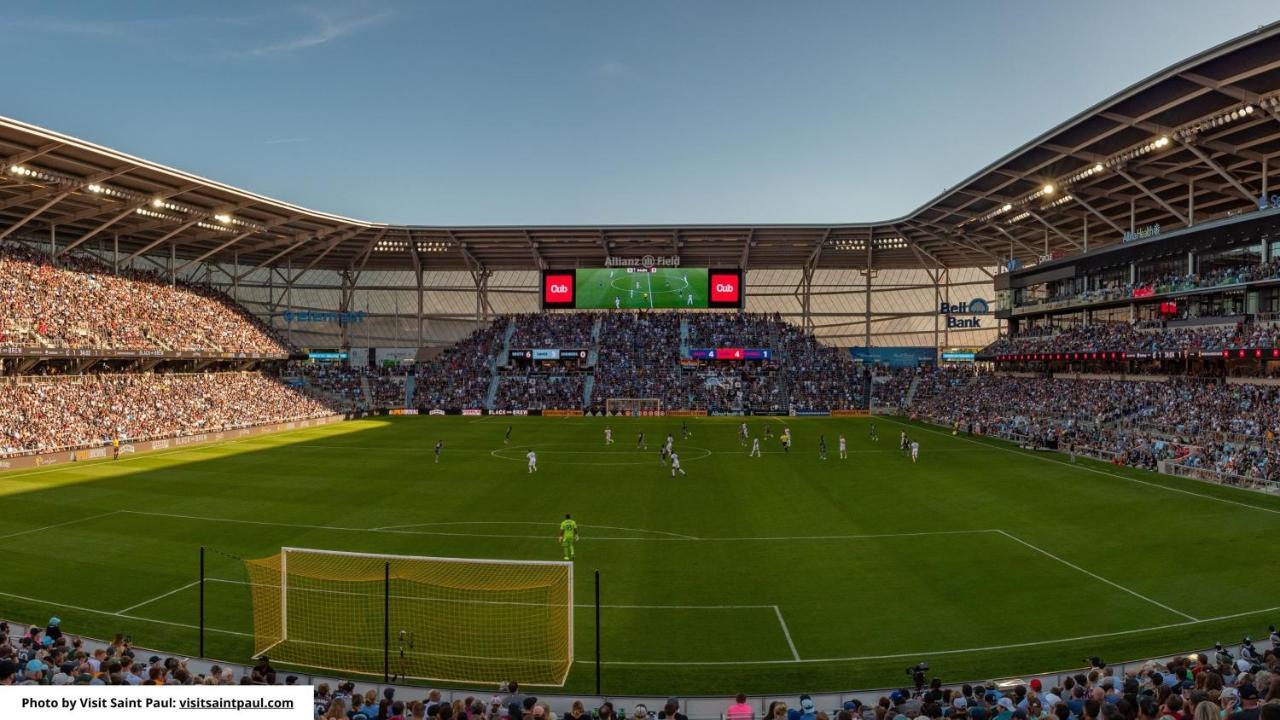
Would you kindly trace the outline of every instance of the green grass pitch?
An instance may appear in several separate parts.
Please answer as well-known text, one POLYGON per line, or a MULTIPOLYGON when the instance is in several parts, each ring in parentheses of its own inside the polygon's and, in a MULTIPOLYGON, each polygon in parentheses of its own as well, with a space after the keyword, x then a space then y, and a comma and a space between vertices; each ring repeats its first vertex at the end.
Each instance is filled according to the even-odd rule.
MULTIPOLYGON (((1258 633, 1280 618, 1280 573, 1249 549, 1280 532, 1280 498, 1044 454, 880 418, 878 443, 870 440, 868 418, 768 418, 775 435, 789 424, 796 444, 788 456, 774 439, 757 460, 737 443, 738 418, 691 420, 692 438, 680 441, 679 418, 615 419, 414 417, 371 419, 170 452, 0 475, 5 512, 0 515, 0 617, 41 623, 56 612, 70 632, 102 637, 131 632, 138 644, 184 654, 196 653, 198 546, 246 557, 265 557, 285 546, 424 555, 559 560, 555 524, 568 511, 582 524, 576 564, 576 597, 590 600, 593 568, 602 571, 604 690, 609 693, 799 692, 902 685, 906 666, 925 659, 948 682, 1076 668, 1095 652, 1110 662, 1196 649, 1258 633), (658 461, 657 441, 671 430, 689 476, 674 479, 658 461), (917 465, 898 454, 897 435, 903 428, 922 444, 917 465), (540 473, 526 474, 525 448, 538 451, 540 473), (831 459, 817 459, 818 434, 825 433, 831 459), (838 434, 849 438, 849 460, 837 458, 838 434), (441 464, 430 462, 435 440, 447 443, 441 464), (610 423, 617 443, 605 448, 602 430, 610 423), (511 447, 502 448, 506 425, 514 425, 511 447), (641 428, 651 450, 634 449, 641 428)), ((244 662, 251 652, 249 595, 242 586, 212 582, 208 588, 208 656, 244 662)), ((566 690, 585 694, 593 688, 593 612, 579 608, 576 619, 576 658, 566 690)), ((210 577, 243 577, 240 563, 210 554, 210 577)), ((760 434, 767 419, 750 418, 751 433, 760 434)))
POLYGON ((708 304, 708 271, 704 268, 659 268, 654 272, 627 272, 627 268, 577 269, 576 289, 577 308, 584 309, 706 308, 708 304))

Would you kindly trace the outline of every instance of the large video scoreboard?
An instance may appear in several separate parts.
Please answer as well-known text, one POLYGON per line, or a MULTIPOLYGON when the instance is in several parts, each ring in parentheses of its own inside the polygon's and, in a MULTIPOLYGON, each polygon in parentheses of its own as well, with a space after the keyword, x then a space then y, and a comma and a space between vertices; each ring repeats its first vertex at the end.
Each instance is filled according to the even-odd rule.
POLYGON ((625 267, 543 271, 541 288, 542 308, 547 309, 606 310, 611 309, 701 309, 715 308, 742 309, 746 298, 741 269, 661 268, 625 267))

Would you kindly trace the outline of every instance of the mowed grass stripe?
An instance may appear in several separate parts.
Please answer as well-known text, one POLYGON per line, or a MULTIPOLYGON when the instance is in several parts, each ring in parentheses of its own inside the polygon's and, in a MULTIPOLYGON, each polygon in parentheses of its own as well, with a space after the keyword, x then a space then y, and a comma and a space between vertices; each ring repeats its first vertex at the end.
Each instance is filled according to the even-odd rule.
MULTIPOLYGON (((1199 497, 1216 489, 1198 483, 1178 494, 962 438, 923 433, 921 462, 915 465, 897 454, 896 426, 877 418, 883 440, 871 442, 866 418, 748 418, 753 435, 790 425, 797 439, 790 455, 770 440, 764 458, 749 458, 734 436, 740 418, 690 420, 693 439, 680 441, 679 419, 417 418, 367 420, 191 449, 142 461, 68 466, 22 480, 20 490, 0 485, 25 512, 0 520, 0 535, 16 533, 17 550, 0 557, 0 615, 43 623, 57 607, 86 634, 108 636, 123 629, 149 645, 194 652, 195 587, 154 599, 192 582, 200 545, 243 557, 266 557, 287 544, 367 552, 558 560, 553 526, 570 511, 586 531, 578 549, 577 597, 591 597, 590 570, 601 569, 605 605, 764 606, 759 611, 609 609, 603 623, 609 692, 776 692, 876 686, 900 682, 899 657, 938 654, 938 672, 946 678, 975 678, 1061 669, 1095 652, 1114 660, 1194 649, 1221 636, 1259 632, 1280 582, 1266 574, 1240 582, 1224 595, 1221 583, 1202 582, 1195 568, 1214 568, 1220 557, 1206 544, 1168 542, 1186 527, 1248 526, 1260 536, 1280 529, 1273 515, 1199 497), (510 423, 515 444, 605 453, 602 428, 613 425, 618 449, 635 458, 635 432, 645 430, 653 463, 607 467, 579 464, 571 454, 540 453, 541 473, 527 477, 522 463, 492 457, 510 423), (710 458, 686 465, 690 477, 673 480, 657 460, 656 447, 669 430, 681 446, 707 448, 710 458), (998 535, 999 528, 1072 564, 1206 622, 1195 624, 998 535), (478 532, 441 535, 368 531, 376 527, 433 532, 438 524, 475 523, 485 526, 437 528, 478 532), (796 664, 772 606, 782 614, 802 663, 796 664), (849 437, 850 460, 833 457, 839 432, 849 437), (439 438, 447 443, 442 464, 432 464, 430 449, 439 438), (833 459, 817 459, 817 434, 824 433, 833 459), (155 599, 142 607, 122 617, 100 608, 123 608, 155 599), (308 443, 344 446, 333 450, 297 452, 308 443), (39 597, 67 601, 51 609, 39 597)), ((221 631, 248 632, 248 592, 230 585, 210 593, 209 622, 221 631)), ((243 658, 252 650, 246 638, 221 632, 208 645, 218 658, 243 658)), ((578 611, 578 656, 591 654, 591 613, 578 611)), ((220 557, 211 571, 232 580, 244 572, 237 562, 220 557)), ((590 690, 592 673, 586 667, 570 676, 570 689, 590 690)), ((1163 484, 1167 479, 1138 473, 1145 483, 1163 484)))

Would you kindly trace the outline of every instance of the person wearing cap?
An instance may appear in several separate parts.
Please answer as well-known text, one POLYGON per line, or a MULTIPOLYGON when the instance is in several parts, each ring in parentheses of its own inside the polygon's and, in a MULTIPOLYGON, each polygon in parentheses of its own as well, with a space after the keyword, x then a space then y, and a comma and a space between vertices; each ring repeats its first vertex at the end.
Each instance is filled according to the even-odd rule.
POLYGON ((993 720, 1011 720, 1015 707, 1012 699, 1005 697, 1000 697, 996 703, 997 714, 993 720))
POLYGON ((46 675, 47 667, 41 660, 33 658, 26 663, 23 674, 24 682, 38 684, 42 685, 49 684, 46 675))
POLYGON ((1233 700, 1226 703, 1224 709, 1226 720, 1259 720, 1260 713, 1259 704, 1259 692, 1254 685, 1247 683, 1238 688, 1238 700, 1233 700))

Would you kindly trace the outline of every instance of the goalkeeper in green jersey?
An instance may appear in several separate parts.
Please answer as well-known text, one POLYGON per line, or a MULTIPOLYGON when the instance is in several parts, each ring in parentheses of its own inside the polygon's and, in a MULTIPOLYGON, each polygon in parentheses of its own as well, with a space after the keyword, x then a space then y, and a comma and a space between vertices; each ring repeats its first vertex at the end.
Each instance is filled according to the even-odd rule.
POLYGON ((560 525, 560 530, 558 538, 563 552, 564 560, 569 560, 574 559, 575 554, 574 549, 575 543, 578 537, 578 525, 571 517, 569 513, 566 513, 565 518, 560 525))

